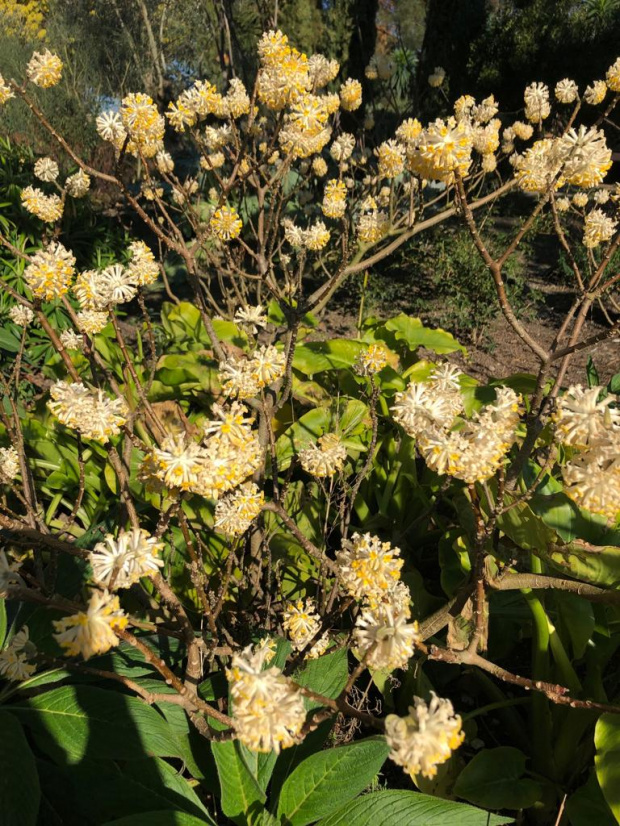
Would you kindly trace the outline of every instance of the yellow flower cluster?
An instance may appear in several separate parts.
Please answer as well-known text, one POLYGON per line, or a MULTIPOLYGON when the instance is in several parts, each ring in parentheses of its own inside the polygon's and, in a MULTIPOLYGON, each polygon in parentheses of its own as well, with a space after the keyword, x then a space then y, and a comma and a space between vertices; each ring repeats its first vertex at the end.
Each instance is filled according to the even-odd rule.
POLYGON ((110 534, 106 536, 104 542, 97 543, 89 555, 89 561, 91 565, 95 582, 112 591, 131 587, 143 577, 156 573, 164 563, 158 556, 163 548, 163 543, 150 536, 144 529, 133 528, 129 531, 121 530, 117 538, 110 534))
POLYGON ((105 653, 120 642, 114 630, 122 630, 127 626, 128 618, 120 607, 118 596, 113 596, 106 592, 93 591, 86 610, 53 622, 55 630, 54 638, 65 651, 66 656, 80 656, 86 660, 93 656, 105 653))
POLYGON ((300 450, 299 455, 302 468, 313 476, 323 478, 332 476, 338 471, 342 470, 347 454, 346 449, 338 435, 333 433, 329 433, 319 437, 318 444, 313 444, 308 448, 300 450))
POLYGON ((450 700, 439 698, 432 691, 430 704, 418 697, 413 698, 414 705, 409 708, 409 714, 402 718, 392 714, 388 715, 385 722, 387 743, 390 747, 390 758, 399 765, 414 779, 418 775, 433 779, 437 772, 437 766, 448 760, 452 752, 462 744, 464 737, 461 718, 455 712, 450 700))
POLYGON ((238 358, 231 357, 220 364, 219 376, 223 391, 229 396, 233 396, 239 399, 252 398, 259 394, 260 390, 283 376, 285 367, 285 356, 283 352, 278 350, 273 345, 263 345, 255 350, 251 356, 238 358))
POLYGON ((63 204, 61 198, 56 195, 47 195, 41 190, 32 186, 28 186, 23 189, 21 193, 21 201, 26 210, 46 223, 53 223, 59 220, 63 214, 63 204))
POLYGON ((272 110, 279 111, 292 102, 300 95, 311 88, 310 65, 306 55, 289 46, 287 37, 282 32, 273 30, 264 34, 258 44, 258 51, 261 64, 257 80, 257 89, 258 99, 272 110))
POLYGON ((29 640, 29 629, 25 625, 19 632, 14 635, 10 642, 0 653, 0 676, 12 682, 20 682, 29 678, 36 671, 36 666, 29 661, 37 651, 34 646, 29 640))
POLYGON ((239 236, 243 225, 238 213, 234 207, 223 206, 216 210, 210 220, 210 226, 213 233, 220 241, 228 241, 233 240, 239 236))
POLYGON ((262 510, 264 503, 264 494, 254 482, 247 482, 217 501, 215 512, 215 527, 228 536, 239 536, 245 533, 262 510))
POLYGON ((50 410, 65 426, 77 430, 83 437, 106 444, 112 436, 118 435, 127 418, 128 410, 126 402, 122 398, 109 399, 100 388, 92 392, 81 382, 69 383, 59 380, 50 389, 51 400, 47 403, 50 410))
MULTIPOLYGON (((120 115, 125 134, 128 138, 127 151, 136 155, 140 154, 147 158, 155 157, 162 149, 165 126, 164 118, 160 115, 151 97, 143 93, 133 93, 126 96, 122 101, 120 115)), ((122 146, 120 138, 125 142, 125 136, 121 134, 117 142, 118 149, 122 146)))
MULTIPOLYGON (((301 651, 309 645, 321 629, 321 623, 319 615, 316 611, 314 599, 308 598, 288 603, 283 614, 283 626, 295 651, 301 651)), ((329 646, 329 639, 328 634, 324 633, 314 643, 305 655, 307 659, 315 659, 321 656, 329 646)))
POLYGON ((328 181, 325 187, 323 199, 321 207, 323 214, 327 217, 335 219, 342 218, 346 210, 346 184, 342 181, 333 179, 328 181))
POLYGON ((32 57, 27 66, 26 73, 31 82, 42 88, 49 88, 56 85, 60 80, 62 75, 63 63, 59 56, 46 49, 43 53, 35 52, 32 57))
POLYGON ((46 301, 51 301, 65 295, 69 289, 75 266, 75 256, 58 242, 52 242, 47 248, 35 254, 24 271, 24 280, 36 298, 46 301))
POLYGON ((583 242, 584 246, 591 249, 600 245, 600 244, 608 241, 613 237, 618 225, 617 221, 608 216, 600 208, 594 208, 585 216, 583 242))

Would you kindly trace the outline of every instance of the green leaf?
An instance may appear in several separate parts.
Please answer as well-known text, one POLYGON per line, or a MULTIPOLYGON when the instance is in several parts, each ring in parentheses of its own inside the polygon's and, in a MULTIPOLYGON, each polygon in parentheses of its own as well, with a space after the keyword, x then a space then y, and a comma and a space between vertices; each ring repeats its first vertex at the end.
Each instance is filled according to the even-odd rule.
POLYGON ((585 784, 569 797, 566 806, 566 810, 571 826, 591 826, 595 824, 599 826, 616 826, 617 822, 607 804, 597 781, 594 770, 585 784))
POLYGON ((510 817, 495 815, 471 806, 410 791, 386 790, 365 795, 321 821, 316 826, 498 826, 515 822, 510 817))
POLYGON ((20 339, 7 329, 0 329, 0 348, 9 352, 16 353, 20 350, 20 339))
POLYGON ((304 760, 292 773, 283 785, 280 795, 277 813, 288 826, 304 826, 330 814, 338 808, 354 798, 367 787, 380 770, 389 752, 389 747, 383 737, 371 737, 349 745, 317 753, 304 760))
POLYGON ((174 734, 167 722, 156 710, 133 697, 87 685, 69 685, 23 700, 20 705, 15 705, 11 708, 31 730, 40 748, 60 764, 75 764, 88 757, 131 759, 138 759, 153 755, 181 757, 174 734))
POLYGON ((600 385, 600 379, 598 371, 595 365, 591 355, 589 355, 586 366, 586 373, 588 385, 589 389, 590 388, 600 385))
POLYGON ((19 721, 11 713, 0 711, 0 718, 0 787, 0 818, 3 826, 37 826, 40 797, 39 780, 34 757, 31 751, 19 721))
POLYGON ((239 741, 233 740, 224 742, 212 742, 212 750, 215 758, 221 789, 221 806, 224 814, 240 826, 245 826, 247 819, 247 815, 261 809, 265 802, 266 797, 257 780, 244 759, 239 741))
MULTIPOLYGON (((440 328, 433 329, 424 326, 419 318, 410 317, 402 313, 394 318, 387 321, 384 326, 387 331, 394 333, 397 340, 403 342, 410 350, 414 350, 421 346, 440 354, 450 353, 459 350, 465 353, 466 349, 448 332, 440 328)), ((376 336, 381 335, 378 329, 376 336)))
POLYGON ((554 595, 558 605, 560 618, 567 630, 570 637, 575 658, 581 658, 584 654, 588 643, 594 631, 595 621, 593 609, 591 603, 574 594, 558 592, 554 595))
POLYGON ((594 740, 596 749, 595 762, 596 776, 606 802, 616 818, 620 823, 620 716, 613 714, 603 714, 597 721, 594 740))
POLYGON ((522 777, 525 771, 526 757, 519 749, 508 747, 481 750, 461 772, 453 788, 454 794, 472 803, 491 809, 522 809, 530 807, 541 798, 542 790, 540 784, 522 777))
POLYGON ((309 342, 298 346, 295 350, 292 367, 307 376, 311 376, 317 373, 351 367, 355 361, 359 353, 366 350, 368 345, 363 342, 350 339, 332 339, 327 341, 309 342))
MULTIPOLYGON (((348 661, 346 648, 341 648, 334 652, 325 654, 317 659, 308 660, 302 669, 294 675, 295 682, 302 686, 331 699, 335 699, 345 686, 348 678, 348 661)), ((320 702, 305 698, 306 706, 308 710, 320 707, 320 702)))
POLYGON ((208 822, 215 823, 211 820, 207 821, 182 812, 169 810, 171 811, 155 811, 145 812, 138 815, 132 815, 115 820, 106 822, 103 826, 203 826, 208 822))

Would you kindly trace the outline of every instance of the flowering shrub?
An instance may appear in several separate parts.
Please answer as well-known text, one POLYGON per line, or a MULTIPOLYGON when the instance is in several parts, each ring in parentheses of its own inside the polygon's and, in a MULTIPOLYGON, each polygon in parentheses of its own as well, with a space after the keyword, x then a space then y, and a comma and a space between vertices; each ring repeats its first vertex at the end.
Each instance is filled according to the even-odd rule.
MULTIPOLYGON (((418 822, 501 824, 519 809, 533 822, 552 822, 561 806, 578 826, 582 806, 619 819, 615 760, 620 734, 617 672, 611 661, 618 641, 619 383, 564 386, 571 356, 617 333, 618 323, 591 339, 581 335, 588 311, 611 295, 620 276, 607 267, 619 244, 617 188, 601 187, 612 163, 604 131, 620 91, 620 60, 581 95, 573 82, 560 81, 554 95, 540 82, 525 89, 523 121, 502 122, 496 100, 457 99, 453 116, 424 125, 410 118, 372 152, 364 138, 341 129, 362 105, 362 84, 350 78, 339 84, 337 62, 298 52, 281 32, 270 31, 259 42, 259 71, 251 91, 235 78, 226 90, 198 80, 161 114, 147 94, 131 94, 97 119, 97 131, 118 155, 114 174, 89 167, 37 109, 28 83, 47 88, 59 82, 63 63, 49 51, 34 54, 22 82, 0 78, 0 99, 23 98, 58 145, 58 157, 38 159, 20 202, 40 223, 40 243, 31 249, 8 220, 0 238, 10 263, 2 283, 8 305, 6 348, 16 356, 3 377, 1 428, 0 670, 9 785, 28 789, 26 802, 8 792, 4 809, 33 824, 41 811, 62 811, 94 823, 188 823, 335 824, 418 822), (481 385, 443 356, 465 350, 451 334, 404 315, 365 321, 358 339, 319 338, 318 319, 339 285, 388 256, 411 237, 457 214, 486 267, 507 322, 540 362, 537 374, 511 376, 481 385), (503 267, 542 213, 549 215, 575 275, 574 303, 550 345, 535 340, 510 307, 503 267), (94 196, 99 183, 116 188, 133 238, 116 261, 78 260, 63 221, 74 200, 94 196), (501 254, 490 252, 478 213, 515 188, 531 195, 531 210, 501 254), (182 176, 166 147, 171 131, 194 148, 195 173, 182 176), (24 364, 44 378, 34 398, 21 395, 24 364), (170 283, 171 268, 182 274, 192 298, 179 299, 170 283), (391 788, 366 793, 381 769, 391 788), (43 336, 51 348, 39 362, 32 344, 43 336), (154 308, 160 281, 170 299, 154 308), (576 124, 582 107, 589 125, 576 124)), ((437 66, 429 83, 440 88, 446 74, 437 66)))

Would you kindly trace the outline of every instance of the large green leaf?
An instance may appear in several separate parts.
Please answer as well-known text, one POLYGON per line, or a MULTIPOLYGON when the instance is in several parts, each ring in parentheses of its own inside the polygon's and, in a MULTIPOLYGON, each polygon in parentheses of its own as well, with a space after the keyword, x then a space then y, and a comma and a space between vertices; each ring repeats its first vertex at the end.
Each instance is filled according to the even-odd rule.
MULTIPOLYGON (((433 329, 424 326, 419 318, 410 317, 402 313, 394 318, 389 320, 383 325, 385 330, 394 333, 396 340, 401 341, 410 349, 414 350, 421 346, 440 354, 450 353, 459 350, 466 353, 465 348, 448 332, 440 328, 433 329)), ((380 336, 380 327, 374 334, 380 336)))
POLYGON ((595 742, 596 750, 595 761, 596 775, 605 800, 620 824, 620 716, 613 714, 603 714, 597 722, 595 730, 595 742))
POLYGON ((605 800, 598 783, 594 770, 586 783, 570 796, 566 804, 566 810, 571 826, 609 826, 616 826, 617 822, 605 800))
POLYGON ((455 795, 475 804, 492 809, 522 809, 530 807, 541 798, 542 790, 540 784, 522 777, 525 771, 526 757, 519 749, 508 747, 481 750, 462 771, 457 779, 453 790, 455 795))
POLYGON ((11 708, 32 731, 39 746, 57 762, 75 764, 86 758, 109 758, 138 759, 153 755, 181 757, 173 730, 168 723, 156 710, 137 699, 114 691, 108 691, 88 685, 67 685, 24 700, 11 708))
POLYGON ((295 350, 292 367, 305 375, 310 376, 325 371, 351 367, 355 361, 359 353, 367 349, 368 345, 363 342, 350 339, 332 339, 327 341, 309 342, 299 345, 295 350))
POLYGON ((72 816, 79 817, 78 822, 100 823, 120 817, 136 817, 153 810, 168 811, 173 810, 199 818, 204 823, 215 825, 207 810, 188 782, 178 770, 159 758, 126 761, 121 768, 111 761, 85 760, 77 765, 59 768, 39 760, 39 769, 44 792, 64 820, 68 806, 72 816))
POLYGON ((5 711, 0 711, 0 820, 4 826, 37 826, 40 797, 39 781, 34 757, 31 751, 21 726, 15 716, 5 711))
POLYGON ((296 768, 284 783, 280 794, 277 813, 291 826, 304 826, 328 815, 354 798, 367 787, 379 771, 390 751, 383 737, 371 737, 349 745, 320 752, 309 757, 296 768))
POLYGON ((318 826, 498 826, 515 822, 510 817, 495 815, 468 805, 459 803, 409 791, 393 790, 386 790, 365 795, 319 822, 318 826))
POLYGON ((168 811, 151 811, 142 813, 138 815, 132 815, 115 820, 106 822, 103 826, 204 826, 205 822, 210 822, 214 823, 214 821, 207 821, 182 812, 170 810, 168 811))
MULTIPOLYGON (((346 648, 341 648, 334 652, 326 654, 316 659, 308 660, 302 669, 294 675, 294 680, 300 685, 331 699, 335 699, 345 686, 348 678, 348 661, 346 648)), ((320 702, 306 698, 305 700, 308 710, 322 706, 320 702)))
POLYGON ((249 815, 258 812, 263 807, 266 797, 259 784, 258 780, 244 758, 239 741, 234 740, 225 742, 212 742, 212 750, 215 758, 221 789, 221 805, 223 813, 233 821, 241 826, 245 826, 249 815))

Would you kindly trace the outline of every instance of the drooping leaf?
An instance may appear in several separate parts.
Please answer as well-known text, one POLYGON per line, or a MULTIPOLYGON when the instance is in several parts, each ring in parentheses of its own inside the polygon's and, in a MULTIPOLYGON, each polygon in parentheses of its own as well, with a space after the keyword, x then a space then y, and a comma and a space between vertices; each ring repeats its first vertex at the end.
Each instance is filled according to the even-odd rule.
POLYGON ((594 771, 592 771, 588 781, 569 797, 566 804, 566 810, 571 826, 591 826, 595 824, 599 826, 616 826, 617 822, 603 796, 594 771))
POLYGON ((596 749, 595 762, 596 776, 606 802, 616 818, 620 823, 620 716, 613 714, 603 714, 597 721, 594 740, 596 749))
MULTIPOLYGON (((331 699, 335 699, 345 686, 348 678, 348 668, 347 651, 344 647, 333 652, 325 654, 317 659, 308 660, 303 667, 294 675, 294 679, 298 684, 315 692, 331 699)), ((306 707, 310 710, 321 706, 320 702, 305 698, 306 707)))
POLYGON ((312 376, 318 373, 330 370, 336 370, 352 366, 360 352, 366 350, 368 345, 363 342, 350 339, 332 339, 327 341, 309 342, 296 347, 293 362, 293 368, 307 376, 312 376))
POLYGON ((242 755, 239 741, 234 740, 223 742, 212 742, 212 749, 217 767, 221 790, 221 806, 224 814, 240 826, 245 826, 248 813, 254 812, 263 807, 266 797, 257 780, 242 755))
POLYGON ((518 749, 510 747, 500 747, 491 749, 482 749, 461 772, 454 786, 453 793, 471 803, 493 809, 522 809, 530 807, 541 798, 542 790, 539 783, 523 777, 526 765, 526 756, 518 749))
POLYGON ((466 804, 459 803, 409 791, 387 790, 372 793, 361 797, 320 821, 317 826, 445 826, 500 826, 514 822, 512 818, 493 814, 466 804))
POLYGON ((316 753, 305 760, 295 769, 282 786, 277 809, 278 816, 286 818, 285 822, 291 826, 304 826, 330 814, 354 798, 367 787, 379 771, 390 751, 383 737, 370 737, 342 747, 316 753))
MULTIPOLYGON (((394 318, 389 320, 383 325, 385 329, 395 335, 396 340, 403 342, 410 350, 414 350, 421 346, 440 354, 450 353, 456 351, 466 352, 466 348, 459 344, 452 334, 440 328, 433 329, 424 326, 419 318, 411 317, 402 313, 394 318)), ((380 327, 374 334, 380 336, 380 327)))
POLYGON ((133 697, 88 685, 67 685, 23 700, 11 708, 31 731, 40 748, 60 764, 75 764, 86 758, 138 759, 154 755, 180 757, 174 733, 165 719, 153 708, 133 697))
POLYGON ((18 719, 11 713, 0 710, 0 820, 4 826, 37 826, 40 797, 39 780, 35 760, 18 719))

